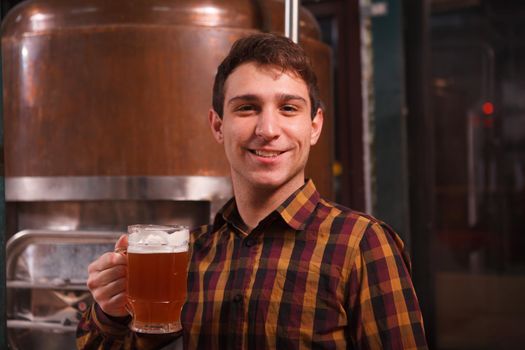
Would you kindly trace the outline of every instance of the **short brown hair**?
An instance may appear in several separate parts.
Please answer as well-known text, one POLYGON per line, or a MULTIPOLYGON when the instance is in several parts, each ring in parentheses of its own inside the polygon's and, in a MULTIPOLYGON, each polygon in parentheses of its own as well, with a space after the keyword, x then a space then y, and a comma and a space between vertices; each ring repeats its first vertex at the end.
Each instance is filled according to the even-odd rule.
POLYGON ((292 72, 298 75, 306 84, 308 89, 311 105, 311 115, 313 119, 317 111, 321 106, 317 84, 317 78, 311 66, 310 60, 303 49, 297 44, 285 37, 279 35, 267 33, 258 33, 237 40, 233 45, 229 53, 219 66, 215 78, 213 89, 213 108, 221 118, 223 114, 224 100, 224 85, 229 75, 239 66, 245 63, 254 62, 263 65, 275 66, 285 72, 292 72))

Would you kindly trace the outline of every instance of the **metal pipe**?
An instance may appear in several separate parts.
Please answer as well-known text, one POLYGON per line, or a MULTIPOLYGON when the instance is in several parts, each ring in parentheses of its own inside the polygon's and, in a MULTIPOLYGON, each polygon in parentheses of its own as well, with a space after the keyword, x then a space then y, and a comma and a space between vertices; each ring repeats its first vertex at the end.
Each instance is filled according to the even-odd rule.
POLYGON ((298 43, 299 35, 299 7, 300 5, 299 0, 285 0, 285 36, 289 38, 296 43, 298 43))

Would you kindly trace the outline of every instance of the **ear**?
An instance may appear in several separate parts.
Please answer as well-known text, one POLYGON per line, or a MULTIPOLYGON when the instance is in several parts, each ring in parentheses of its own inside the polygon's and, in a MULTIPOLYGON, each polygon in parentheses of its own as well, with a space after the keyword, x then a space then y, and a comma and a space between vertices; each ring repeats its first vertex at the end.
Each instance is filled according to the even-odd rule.
POLYGON ((316 113, 316 114, 312 120, 312 129, 310 145, 312 145, 312 146, 316 144, 321 134, 323 124, 324 120, 324 114, 323 109, 319 108, 316 113))
POLYGON ((218 143, 222 144, 223 142, 223 135, 222 128, 223 122, 221 118, 213 108, 212 107, 209 111, 209 115, 208 116, 211 130, 214 137, 218 143))

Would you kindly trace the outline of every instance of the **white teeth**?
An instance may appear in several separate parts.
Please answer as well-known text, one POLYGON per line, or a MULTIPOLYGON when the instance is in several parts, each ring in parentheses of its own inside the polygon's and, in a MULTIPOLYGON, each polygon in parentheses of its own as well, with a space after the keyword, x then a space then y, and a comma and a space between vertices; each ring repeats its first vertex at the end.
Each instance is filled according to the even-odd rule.
POLYGON ((282 153, 281 152, 273 151, 269 151, 255 150, 254 152, 257 156, 266 157, 275 157, 282 153))

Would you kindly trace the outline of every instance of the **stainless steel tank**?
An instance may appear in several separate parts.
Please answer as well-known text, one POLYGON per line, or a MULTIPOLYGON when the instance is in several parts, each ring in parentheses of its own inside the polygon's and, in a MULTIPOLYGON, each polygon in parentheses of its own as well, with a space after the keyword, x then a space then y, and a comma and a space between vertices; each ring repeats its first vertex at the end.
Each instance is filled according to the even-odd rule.
MULTIPOLYGON (((210 134, 206 114, 211 103, 211 88, 217 66, 237 38, 258 31, 284 32, 284 1, 126 0, 27 0, 11 10, 2 23, 2 46, 7 222, 9 235, 25 229, 69 231, 73 236, 80 231, 123 231, 127 224, 145 222, 170 224, 176 222, 194 225, 205 223, 232 193, 226 159, 210 134)), ((319 79, 321 95, 328 111, 322 137, 311 153, 306 175, 313 177, 321 193, 330 198, 332 194, 332 146, 330 49, 320 41, 319 28, 310 13, 301 8, 300 19, 300 43, 310 55, 319 79)), ((17 281, 16 273, 8 283, 10 321, 32 318, 15 310, 21 302, 30 311, 35 300, 31 282, 17 281)), ((9 328, 11 347, 26 336, 18 322, 16 328, 9 328)), ((44 281, 34 285, 35 289, 49 288, 55 292, 83 287, 70 281, 57 291, 44 281)), ((53 330, 53 321, 50 317, 49 328, 38 335, 66 332, 64 339, 72 339, 73 335, 63 328, 53 330)), ((8 259, 16 260, 14 253, 7 251, 8 259)), ((45 323, 46 319, 39 313, 39 320, 45 323)))

